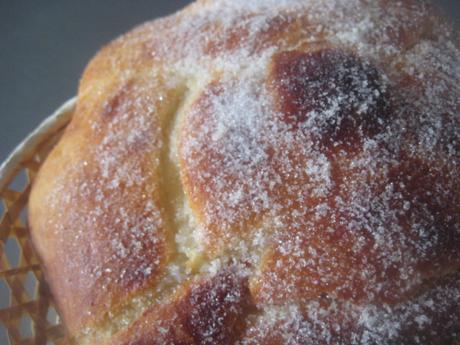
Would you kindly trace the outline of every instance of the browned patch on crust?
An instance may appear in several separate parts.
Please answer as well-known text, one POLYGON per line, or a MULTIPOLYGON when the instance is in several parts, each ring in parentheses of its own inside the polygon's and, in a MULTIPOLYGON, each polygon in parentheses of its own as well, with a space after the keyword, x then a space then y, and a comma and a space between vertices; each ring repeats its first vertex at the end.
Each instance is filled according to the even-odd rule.
MULTIPOLYGON (((223 29, 219 23, 211 23, 204 30, 215 35, 220 38, 216 40, 209 40, 208 42, 204 42, 204 46, 203 49, 206 54, 215 55, 219 53, 226 52, 230 52, 242 46, 244 41, 248 39, 249 33, 250 35, 248 28, 240 25, 236 25, 230 29, 223 29)), ((246 18, 241 18, 243 22, 246 18)))
POLYGON ((391 114, 391 110, 386 90, 377 69, 368 63, 351 54, 339 49, 326 48, 310 52, 296 51, 288 51, 277 54, 273 59, 271 75, 272 83, 277 94, 279 111, 283 114, 284 120, 294 128, 300 128, 304 126, 315 126, 319 131, 316 135, 320 147, 325 151, 339 147, 348 150, 354 150, 362 145, 362 138, 373 137, 383 129, 391 114))
POLYGON ((231 53, 246 46, 249 54, 256 54, 274 45, 284 46, 294 42, 297 42, 300 36, 300 31, 305 29, 308 25, 305 21, 287 14, 281 14, 268 18, 264 18, 266 21, 265 26, 256 32, 258 33, 251 32, 248 24, 257 16, 253 14, 241 16, 234 26, 225 28, 219 23, 211 23, 203 29, 217 39, 203 42, 203 52, 212 56, 224 53, 231 53), (284 32, 290 32, 290 36, 286 38, 284 32))
POLYGON ((127 103, 132 101, 132 96, 131 96, 133 85, 133 81, 129 81, 124 84, 121 88, 117 89, 113 96, 103 103, 101 117, 106 118, 110 118, 114 117, 118 115, 123 115, 123 110, 126 111, 127 103))
POLYGON ((204 345, 223 344, 232 344, 240 338, 245 329, 245 317, 254 310, 248 287, 247 278, 240 276, 234 269, 230 268, 222 271, 212 278, 184 287, 176 293, 171 303, 153 307, 125 331, 117 336, 111 345, 120 345, 129 344, 134 345, 186 344, 204 345))

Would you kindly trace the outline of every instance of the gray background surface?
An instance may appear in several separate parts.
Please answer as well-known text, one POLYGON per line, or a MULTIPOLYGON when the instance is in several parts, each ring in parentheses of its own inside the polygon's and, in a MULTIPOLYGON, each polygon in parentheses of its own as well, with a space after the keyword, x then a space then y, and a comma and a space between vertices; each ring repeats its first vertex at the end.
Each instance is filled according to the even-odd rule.
POLYGON ((88 61, 98 50, 101 46, 140 23, 153 18, 169 14, 192 2, 188 0, 8 0, 0 0, 0 162, 4 161, 7 156, 22 139, 62 103, 75 94, 81 73, 88 61))
MULTIPOLYGON (((102 45, 143 21, 171 13, 187 4, 190 0, 49 0, 45 1, 21 0, 0 0, 0 163, 4 160, 13 148, 34 128, 64 101, 75 94, 79 78, 84 67, 88 61, 102 45)), ((460 0, 437 0, 460 27, 460 0)))

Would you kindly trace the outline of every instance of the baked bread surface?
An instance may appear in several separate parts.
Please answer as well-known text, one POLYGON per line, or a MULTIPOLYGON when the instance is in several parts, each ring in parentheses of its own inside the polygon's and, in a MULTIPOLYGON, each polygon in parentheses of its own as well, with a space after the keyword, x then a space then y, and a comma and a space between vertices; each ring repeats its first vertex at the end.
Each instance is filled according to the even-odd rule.
POLYGON ((460 344, 460 59, 458 34, 430 3, 412 0, 397 1, 379 0, 216 0, 195 2, 175 15, 141 25, 103 48, 89 64, 81 80, 75 114, 64 135, 39 172, 29 199, 32 240, 41 258, 53 294, 74 343, 83 344, 460 344))

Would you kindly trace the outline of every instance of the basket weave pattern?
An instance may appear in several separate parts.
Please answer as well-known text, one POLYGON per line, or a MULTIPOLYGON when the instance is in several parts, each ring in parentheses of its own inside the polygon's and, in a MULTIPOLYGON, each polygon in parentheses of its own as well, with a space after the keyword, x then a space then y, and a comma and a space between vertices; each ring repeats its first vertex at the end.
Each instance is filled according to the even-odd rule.
POLYGON ((51 117, 35 133, 31 134, 21 149, 16 151, 0 169, 0 344, 23 345, 29 344, 40 345, 62 344, 66 342, 65 331, 55 307, 37 256, 33 248, 27 223, 27 215, 28 199, 32 183, 42 163, 61 135, 70 118, 65 112, 69 112, 73 104, 68 103, 51 117))

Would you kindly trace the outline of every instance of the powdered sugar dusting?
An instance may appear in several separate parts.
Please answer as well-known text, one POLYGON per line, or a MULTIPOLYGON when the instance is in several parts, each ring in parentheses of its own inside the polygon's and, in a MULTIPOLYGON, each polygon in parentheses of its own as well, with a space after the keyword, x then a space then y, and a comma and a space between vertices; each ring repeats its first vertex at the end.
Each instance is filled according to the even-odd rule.
POLYGON ((450 279, 445 286, 438 287, 427 293, 421 295, 411 301, 393 307, 373 305, 358 306, 346 302, 323 299, 319 301, 311 301, 305 304, 290 304, 283 306, 272 306, 265 309, 263 313, 251 321, 245 337, 239 344, 258 344, 270 341, 281 344, 304 344, 308 343, 333 344, 407 344, 425 344, 435 342, 449 342, 458 338, 458 327, 451 327, 459 321, 459 316, 454 312, 460 304, 458 278, 450 279), (453 313, 442 317, 436 316, 438 308, 453 313))
MULTIPOLYGON (((92 150, 94 160, 74 167, 83 174, 65 200, 68 205, 82 196, 92 204, 76 213, 67 226, 77 219, 85 227, 71 234, 86 239, 88 255, 98 258, 95 265, 75 264, 89 280, 107 279, 121 285, 125 275, 148 277, 163 271, 161 278, 178 287, 187 279, 208 279, 236 263, 242 277, 247 278, 255 310, 248 317, 239 344, 257 344, 272 341, 282 344, 330 343, 359 344, 427 343, 438 336, 457 340, 460 323, 458 280, 460 264, 460 126, 459 109, 460 54, 453 30, 433 14, 431 4, 408 0, 399 2, 352 0, 218 0, 197 2, 175 16, 143 26, 112 44, 130 51, 127 57, 111 57, 111 68, 125 67, 150 73, 152 81, 170 75, 162 85, 143 81, 124 82, 117 96, 103 104, 108 119, 93 122, 97 145, 92 150), (194 87, 178 112, 177 103, 171 112, 161 110, 161 104, 178 102, 165 90, 178 88, 175 79, 194 87), (165 164, 164 145, 171 145, 170 162, 165 164), (105 250, 90 244, 101 240, 109 240, 105 250), (170 181, 170 187, 158 187, 158 181, 170 181), (168 206, 163 202, 171 197, 179 198, 168 206), (176 116, 172 129, 167 118, 176 116)), ((216 335, 209 323, 206 334, 216 335)))
MULTIPOLYGON (((424 281, 459 268, 458 243, 460 224, 450 210, 458 209, 458 87, 450 83, 459 79, 458 64, 459 52, 449 41, 450 29, 440 26, 431 18, 425 22, 421 19, 428 16, 429 5, 420 6, 412 21, 402 23, 400 18, 413 10, 412 4, 390 7, 388 15, 379 4, 354 1, 279 2, 275 4, 255 1, 248 5, 214 1, 207 16, 212 15, 213 7, 230 14, 221 23, 224 27, 247 26, 253 35, 239 41, 241 49, 231 50, 226 67, 231 73, 217 74, 185 119, 182 143, 185 178, 190 185, 188 191, 209 231, 206 241, 211 245, 225 246, 224 242, 245 260, 253 262, 245 252, 252 240, 241 243, 233 240, 234 236, 250 236, 262 223, 266 228, 264 243, 269 243, 253 283, 260 305, 316 298, 321 295, 354 301, 357 315, 362 315, 380 303, 398 303, 423 285, 424 281), (316 40, 308 24, 300 34, 304 42, 312 42, 313 53, 302 53, 300 41, 277 57, 267 42, 268 55, 259 54, 253 37, 260 37, 266 23, 276 15, 320 27, 316 40), (264 14, 263 19, 258 14, 237 22, 237 13, 247 11, 264 14), (330 43, 343 48, 342 52, 328 51, 330 43), (300 19, 294 12, 300 8, 308 14, 300 19), (458 244, 449 244, 447 238, 458 244)), ((393 332, 381 332, 378 339, 382 342, 397 338, 408 321, 398 313, 385 327, 393 332)), ((432 319, 421 313, 414 323, 429 325, 432 319)), ((363 334, 359 341, 366 343, 376 342, 376 336, 363 334)), ((304 343, 298 336, 286 343, 304 343)), ((194 51, 202 52, 198 37, 194 51)), ((276 42, 279 48, 287 42, 276 42)))

